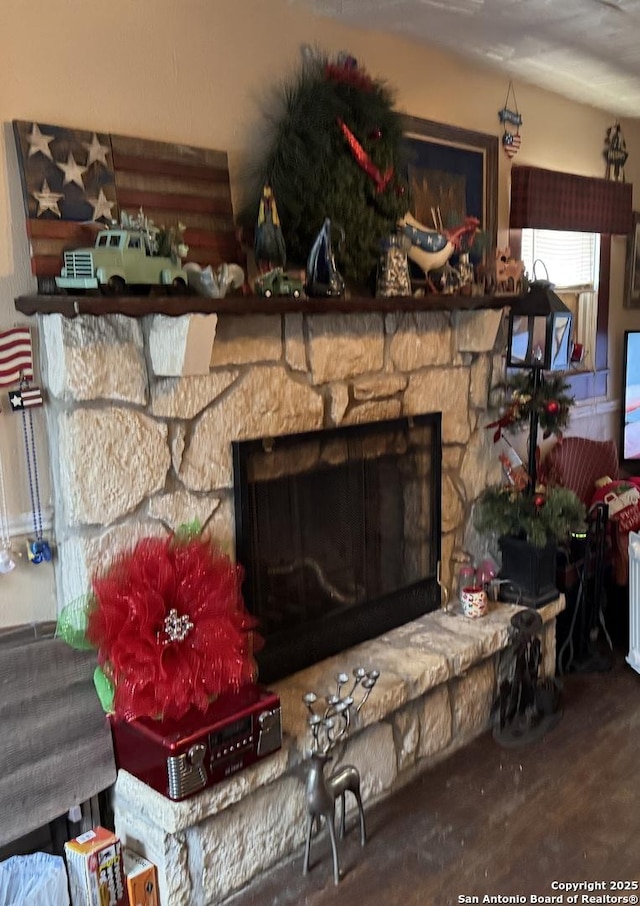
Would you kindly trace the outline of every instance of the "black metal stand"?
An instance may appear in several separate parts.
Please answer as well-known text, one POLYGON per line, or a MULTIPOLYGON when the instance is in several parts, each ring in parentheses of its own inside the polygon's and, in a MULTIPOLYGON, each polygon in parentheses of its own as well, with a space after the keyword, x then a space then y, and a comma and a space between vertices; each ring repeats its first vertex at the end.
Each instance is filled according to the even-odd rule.
POLYGON ((495 720, 493 735, 497 742, 506 747, 516 747, 537 741, 559 721, 562 715, 559 685, 553 680, 539 681, 539 669, 541 657, 541 647, 540 634, 543 628, 542 619, 537 611, 528 609, 517 612, 511 619, 512 646, 504 652, 503 674, 504 678, 499 684, 499 696, 494 706, 495 720))
POLYGON ((600 672, 610 669, 612 665, 612 645, 605 623, 602 602, 604 586, 605 548, 608 511, 606 504, 597 504, 589 511, 586 537, 581 551, 575 544, 572 553, 578 574, 577 590, 572 594, 570 589, 566 588, 568 625, 566 629, 566 637, 558 649, 557 662, 558 673, 579 672, 600 672), (603 650, 601 635, 605 638, 607 650, 603 650))

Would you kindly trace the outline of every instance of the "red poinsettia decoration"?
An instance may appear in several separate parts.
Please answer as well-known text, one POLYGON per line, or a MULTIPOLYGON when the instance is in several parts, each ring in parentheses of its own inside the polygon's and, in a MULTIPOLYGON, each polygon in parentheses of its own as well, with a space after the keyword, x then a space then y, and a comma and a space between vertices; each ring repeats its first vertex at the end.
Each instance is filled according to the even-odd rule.
POLYGON ((117 716, 129 720, 142 716, 161 717, 181 717, 193 706, 204 712, 216 695, 236 689, 256 679, 254 622, 245 608, 241 593, 242 569, 210 544, 198 537, 185 542, 173 537, 168 539, 143 538, 132 551, 120 555, 105 574, 93 580, 94 603, 88 618, 87 639, 97 647, 99 664, 114 686, 114 710, 117 716))

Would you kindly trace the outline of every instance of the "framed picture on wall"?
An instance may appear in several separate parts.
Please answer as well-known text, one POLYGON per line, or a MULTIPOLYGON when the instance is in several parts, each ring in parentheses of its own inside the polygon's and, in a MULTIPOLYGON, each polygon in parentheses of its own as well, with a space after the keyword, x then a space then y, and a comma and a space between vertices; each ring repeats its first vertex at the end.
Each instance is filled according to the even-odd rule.
POLYGON ((438 228, 440 222, 446 229, 460 225, 466 216, 476 216, 479 220, 485 237, 484 248, 496 245, 497 230, 498 137, 419 118, 405 116, 402 149, 409 189, 409 205, 411 214, 428 229, 438 228))
POLYGON ((634 211, 633 216, 633 229, 631 234, 628 238, 627 247, 627 256, 625 300, 625 307, 640 308, 640 213, 634 211))

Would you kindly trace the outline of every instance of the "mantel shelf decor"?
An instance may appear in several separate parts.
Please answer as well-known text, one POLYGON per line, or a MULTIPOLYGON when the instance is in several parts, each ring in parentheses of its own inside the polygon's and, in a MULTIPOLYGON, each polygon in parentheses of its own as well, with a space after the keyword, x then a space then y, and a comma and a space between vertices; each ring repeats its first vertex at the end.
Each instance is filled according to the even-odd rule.
POLYGON ((70 318, 85 314, 97 315, 120 314, 136 318, 154 314, 177 316, 189 314, 222 314, 243 315, 299 313, 314 314, 382 312, 380 313, 499 309, 512 306, 520 297, 516 295, 502 295, 484 296, 437 294, 421 296, 381 297, 354 296, 347 298, 307 298, 244 296, 215 299, 197 296, 72 296, 39 294, 21 296, 15 299, 15 309, 24 315, 60 314, 70 318))

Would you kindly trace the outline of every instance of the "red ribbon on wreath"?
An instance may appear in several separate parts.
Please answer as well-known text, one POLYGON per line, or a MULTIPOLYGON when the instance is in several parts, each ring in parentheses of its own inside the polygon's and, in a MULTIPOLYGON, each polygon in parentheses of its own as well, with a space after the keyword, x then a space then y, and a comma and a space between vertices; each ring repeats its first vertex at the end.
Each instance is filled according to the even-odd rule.
POLYGON ((376 191, 378 194, 386 189, 393 176, 394 172, 393 166, 389 166, 382 174, 379 169, 373 162, 365 150, 352 132, 342 119, 338 118, 337 122, 350 147, 352 154, 359 165, 367 175, 369 175, 376 185, 376 191))

